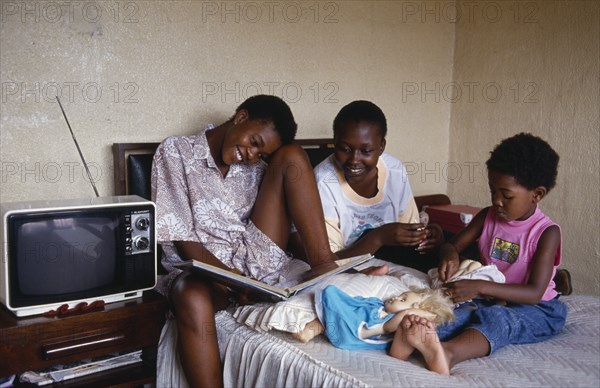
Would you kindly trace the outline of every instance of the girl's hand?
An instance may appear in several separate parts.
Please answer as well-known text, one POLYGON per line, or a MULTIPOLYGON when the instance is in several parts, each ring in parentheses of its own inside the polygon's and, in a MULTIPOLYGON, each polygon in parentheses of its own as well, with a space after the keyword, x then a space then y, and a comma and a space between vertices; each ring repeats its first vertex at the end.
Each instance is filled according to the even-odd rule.
POLYGON ((438 267, 438 275, 441 281, 445 282, 449 280, 458 270, 460 261, 458 252, 454 246, 449 243, 445 243, 440 249, 440 263, 438 267))
POLYGON ((420 242, 416 250, 421 253, 425 253, 430 251, 440 246, 445 241, 443 231, 439 225, 435 224, 431 224, 426 227, 426 238, 420 242))
POLYGON ((409 247, 412 246, 416 246, 427 238, 428 232, 425 228, 425 224, 417 223, 413 224, 401 223, 389 223, 377 228, 377 233, 379 234, 381 241, 381 246, 388 245, 405 246, 409 247))
POLYGON ((480 280, 461 280, 453 282, 445 283, 444 286, 446 290, 447 295, 451 298, 453 302, 464 302, 479 297, 483 294, 482 289, 485 285, 486 281, 480 280))

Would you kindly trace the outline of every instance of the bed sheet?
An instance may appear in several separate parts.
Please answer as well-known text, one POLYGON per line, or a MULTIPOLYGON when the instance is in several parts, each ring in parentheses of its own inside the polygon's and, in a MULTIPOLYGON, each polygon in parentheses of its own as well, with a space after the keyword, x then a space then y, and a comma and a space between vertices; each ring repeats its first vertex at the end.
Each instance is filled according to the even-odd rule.
POLYGON ((301 386, 356 387, 429 386, 460 387, 468 386, 487 387, 546 387, 551 386, 598 387, 600 380, 600 297, 571 295, 562 298, 569 310, 567 321, 562 333, 545 342, 525 345, 510 345, 487 357, 466 361, 454 367, 450 377, 441 376, 425 369, 419 360, 412 358, 407 361, 398 360, 389 356, 383 351, 351 351, 334 348, 322 335, 305 344, 294 339, 290 334, 276 331, 259 332, 236 322, 229 311, 221 311, 216 317, 221 354, 224 364, 224 380, 227 387, 296 387, 301 386))
MULTIPOLYGON (((565 327, 559 335, 543 343, 520 345, 510 345, 487 357, 465 361, 455 366, 450 377, 441 376, 425 369, 420 361, 414 357, 405 362, 391 357, 383 351, 370 351, 344 350, 333 347, 322 334, 307 343, 302 343, 294 339, 291 334, 273 330, 268 332, 258 331, 237 322, 230 311, 222 311, 216 314, 218 340, 224 367, 224 382, 226 387, 375 387, 424 386, 463 387, 598 387, 600 382, 600 298, 596 296, 571 295, 562 298, 569 310, 565 327)), ((157 365, 158 369, 156 387, 172 386, 183 387, 187 385, 177 358, 176 345, 177 338, 174 321, 168 320, 163 329, 159 346, 157 365)))

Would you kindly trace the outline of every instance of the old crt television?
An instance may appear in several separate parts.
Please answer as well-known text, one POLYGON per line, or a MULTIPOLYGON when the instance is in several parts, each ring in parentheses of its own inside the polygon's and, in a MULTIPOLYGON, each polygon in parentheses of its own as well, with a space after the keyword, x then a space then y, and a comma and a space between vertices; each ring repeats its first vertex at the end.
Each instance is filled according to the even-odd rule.
POLYGON ((137 196, 115 196, 80 199, 51 201, 17 202, 0 204, 2 219, 1 229, 2 237, 0 277, 0 302, 18 316, 27 316, 46 312, 67 304, 70 308, 82 302, 90 303, 100 300, 108 303, 142 296, 143 291, 155 287, 156 281, 155 204, 137 196))

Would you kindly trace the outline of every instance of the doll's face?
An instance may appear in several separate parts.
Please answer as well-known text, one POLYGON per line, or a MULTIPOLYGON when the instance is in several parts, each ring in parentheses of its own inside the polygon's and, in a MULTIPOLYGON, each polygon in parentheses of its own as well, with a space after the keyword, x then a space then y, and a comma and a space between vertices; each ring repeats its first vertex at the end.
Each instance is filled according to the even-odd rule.
POLYGON ((389 313, 394 313, 411 308, 419 308, 420 303, 423 301, 424 297, 422 294, 416 293, 411 291, 407 291, 396 297, 391 298, 384 302, 385 311, 389 313))

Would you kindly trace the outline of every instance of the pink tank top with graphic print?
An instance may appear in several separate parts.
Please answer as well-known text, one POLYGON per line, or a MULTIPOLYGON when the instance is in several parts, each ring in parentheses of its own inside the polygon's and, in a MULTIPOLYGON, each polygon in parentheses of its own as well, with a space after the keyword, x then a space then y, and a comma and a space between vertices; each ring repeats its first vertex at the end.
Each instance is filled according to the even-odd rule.
MULTIPOLYGON (((493 208, 489 209, 485 219, 482 233, 479 240, 479 254, 486 264, 494 264, 505 276, 507 284, 527 284, 533 265, 533 257, 536 251, 539 238, 547 227, 554 225, 558 225, 540 211, 539 206, 531 217, 522 221, 506 221, 498 217, 493 208)), ((545 301, 553 299, 557 294, 554 281, 552 280, 561 261, 562 240, 556 252, 551 279, 541 300, 545 301)))

